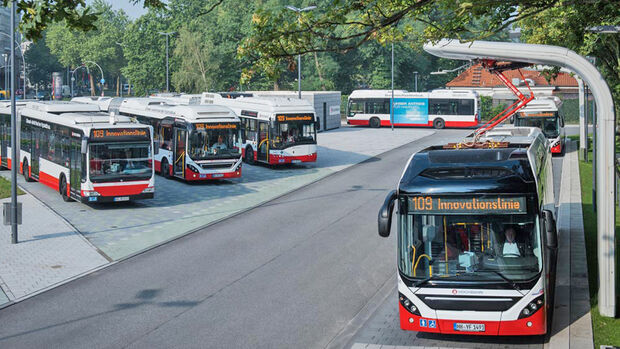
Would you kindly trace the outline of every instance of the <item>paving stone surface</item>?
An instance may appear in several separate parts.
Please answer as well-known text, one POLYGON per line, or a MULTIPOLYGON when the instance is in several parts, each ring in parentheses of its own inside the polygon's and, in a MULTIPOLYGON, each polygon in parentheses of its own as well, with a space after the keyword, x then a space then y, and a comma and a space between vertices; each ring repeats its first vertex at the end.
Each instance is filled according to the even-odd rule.
POLYGON ((186 183, 178 180, 156 177, 155 199, 108 205, 88 205, 75 202, 65 203, 56 191, 38 183, 25 183, 20 176, 19 183, 68 221, 94 245, 112 259, 116 260, 181 235, 205 225, 252 207, 350 166, 369 159, 376 155, 436 132, 428 129, 377 129, 345 127, 318 134, 318 159, 316 163, 279 167, 243 165, 241 178, 232 180, 200 183, 186 183))
MULTIPOLYGON (((11 244, 10 226, 0 225, 0 289, 0 304, 16 300, 40 290, 70 278, 90 271, 109 262, 89 242, 54 212, 30 195, 20 195, 17 200, 22 203, 23 219, 23 224, 19 226, 18 234, 19 244, 11 244)), ((0 203, 6 202, 10 199, 2 199, 0 203)))

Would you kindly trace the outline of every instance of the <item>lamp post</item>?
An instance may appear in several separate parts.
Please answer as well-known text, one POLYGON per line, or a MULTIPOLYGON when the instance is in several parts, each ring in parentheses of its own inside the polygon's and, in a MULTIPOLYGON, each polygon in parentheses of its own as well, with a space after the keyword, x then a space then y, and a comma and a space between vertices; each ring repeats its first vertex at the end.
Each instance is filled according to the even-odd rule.
MULTIPOLYGON (((15 90, 16 70, 15 49, 15 45, 11 44, 11 141, 11 157, 13 160, 13 164, 11 167, 11 201, 9 206, 11 231, 11 243, 15 245, 18 241, 18 207, 19 205, 17 201, 17 168, 19 163, 17 159, 17 144, 16 140, 17 136, 17 125, 16 102, 15 90)), ((15 28, 16 6, 16 0, 11 0, 11 15, 10 38, 11 43, 15 42, 15 28)))
POLYGON ((2 54, 4 61, 4 67, 3 65, 4 71, 4 78, 5 76, 4 83, 4 90, 6 91, 9 89, 8 84, 9 80, 8 76, 9 72, 8 60, 9 54, 5 53, 2 54))
POLYGON ((160 35, 162 35, 166 36, 166 92, 170 92, 169 85, 169 37, 177 32, 159 32, 160 35))
POLYGON ((414 71, 414 84, 415 92, 418 92, 418 73, 419 75, 418 71, 414 71))
POLYGON ((394 98, 394 44, 392 41, 391 46, 391 90, 390 111, 390 119, 391 129, 393 132, 394 128, 394 122, 393 118, 394 114, 393 108, 394 98))
POLYGON ((101 75, 101 81, 100 79, 101 87, 101 95, 103 98, 104 94, 104 86, 103 86, 105 82, 104 75, 102 68, 95 62, 91 61, 84 61, 83 65, 87 64, 85 63, 90 63, 95 65, 99 68, 101 75))
MULTIPOLYGON (((299 15, 303 12, 309 11, 315 9, 316 7, 315 5, 302 8, 298 8, 294 6, 290 5, 288 5, 284 7, 295 12, 299 15)), ((301 55, 299 53, 298 55, 298 63, 297 67, 298 73, 298 98, 300 99, 302 98, 301 89, 301 58, 300 60, 301 55)))
MULTIPOLYGON (((23 68, 23 76, 24 74, 23 82, 23 86, 24 86, 23 90, 23 94, 24 100, 26 97, 26 88, 27 90, 26 83, 26 68, 24 52, 21 46, 16 40, 12 40, 10 41, 14 41, 14 45, 20 48, 20 53, 22 58, 23 68)), ((4 32, 0 32, 1 35, 7 36, 10 40, 11 36, 10 35, 4 32)))

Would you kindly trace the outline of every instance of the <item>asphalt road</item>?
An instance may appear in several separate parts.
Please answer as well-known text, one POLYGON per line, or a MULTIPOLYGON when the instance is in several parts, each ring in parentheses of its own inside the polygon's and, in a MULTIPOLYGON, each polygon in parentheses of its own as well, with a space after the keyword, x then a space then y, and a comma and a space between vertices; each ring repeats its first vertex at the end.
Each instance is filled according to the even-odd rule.
POLYGON ((4 309, 0 313, 0 348, 88 348, 111 347, 150 348, 188 347, 239 348, 322 348, 334 338, 393 274, 395 266, 394 236, 388 239, 378 238, 376 231, 376 215, 388 190, 394 188, 406 162, 413 152, 438 141, 438 136, 451 141, 471 131, 444 130, 438 133, 376 157, 256 208, 144 253, 4 309))

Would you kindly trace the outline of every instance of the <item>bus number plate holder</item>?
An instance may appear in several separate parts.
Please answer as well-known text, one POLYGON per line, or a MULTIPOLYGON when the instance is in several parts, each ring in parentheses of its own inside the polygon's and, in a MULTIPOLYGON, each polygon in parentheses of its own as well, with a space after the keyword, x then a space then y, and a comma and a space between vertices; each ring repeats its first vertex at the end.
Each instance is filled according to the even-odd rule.
POLYGON ((116 202, 125 201, 129 201, 129 197, 128 196, 125 196, 121 197, 115 197, 114 200, 116 202))
POLYGON ((462 323, 461 323, 454 323, 454 331, 473 332, 485 332, 485 324, 462 323))
POLYGON ((220 174, 222 173, 218 174, 213 174, 212 177, 215 178, 219 178, 224 176, 224 174, 220 174))
POLYGON ((292 160, 292 163, 301 163, 301 160, 297 159, 296 160, 292 160))

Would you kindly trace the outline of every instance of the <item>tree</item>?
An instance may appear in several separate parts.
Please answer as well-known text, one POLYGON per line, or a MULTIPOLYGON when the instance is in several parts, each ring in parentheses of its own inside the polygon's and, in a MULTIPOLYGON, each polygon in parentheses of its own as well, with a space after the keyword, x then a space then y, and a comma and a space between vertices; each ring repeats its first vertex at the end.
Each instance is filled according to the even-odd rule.
MULTIPOLYGON (((65 22, 55 23, 51 25, 47 33, 47 42, 51 52, 57 57, 61 64, 74 68, 88 61, 95 62, 101 66, 108 81, 114 81, 120 74, 120 70, 125 64, 121 49, 117 43, 122 40, 123 32, 130 21, 123 11, 114 11, 109 3, 102 0, 94 0, 92 7, 98 14, 97 20, 93 24, 95 28, 89 32, 73 31, 65 22)), ((91 73, 100 74, 95 65, 89 65, 91 73)), ((94 94, 94 82, 91 82, 92 91, 94 94)))
POLYGON ((62 71, 63 67, 56 58, 56 57, 52 55, 46 44, 45 34, 41 39, 29 46, 25 53, 25 59, 27 63, 27 68, 28 80, 31 84, 43 89, 47 87, 50 83, 52 74, 54 72, 62 71))
POLYGON ((588 27, 595 25, 617 25, 620 21, 620 7, 618 3, 602 2, 578 2, 569 7, 557 5, 545 11, 523 20, 519 23, 522 28, 522 37, 526 42, 564 46, 573 50, 582 55, 596 56, 598 69, 599 69, 609 85, 616 101, 616 109, 620 112, 620 60, 620 34, 601 34, 588 32, 588 27))
POLYGON ((616 3, 604 0, 592 0, 587 2, 559 0, 488 0, 484 1, 422 0, 415 1, 407 0, 363 0, 355 1, 336 0, 329 2, 321 2, 316 10, 299 14, 283 9, 258 9, 252 17, 253 28, 251 34, 240 47, 239 53, 255 65, 251 70, 272 69, 280 62, 300 53, 319 52, 348 52, 370 41, 386 44, 407 40, 418 45, 428 40, 435 41, 445 37, 456 38, 462 40, 487 39, 515 24, 554 8, 573 10, 582 21, 591 25, 603 24, 610 17, 609 13, 618 13, 620 7, 616 3), (579 12, 586 7, 600 10, 596 11, 579 12), (424 24, 423 31, 415 24, 424 24))
POLYGON ((174 51, 174 55, 180 58, 180 65, 178 71, 173 74, 172 81, 177 90, 195 93, 207 91, 215 83, 212 79, 213 75, 209 73, 218 69, 212 58, 212 52, 214 48, 213 42, 207 39, 202 37, 197 33, 191 32, 186 29, 182 29, 179 33, 179 37, 174 51))
MULTIPOLYGON (((92 8, 86 6, 85 0, 20 0, 16 2, 17 6, 18 18, 21 18, 19 25, 20 30, 28 40, 36 40, 41 38, 45 29, 52 23, 64 22, 67 27, 73 30, 84 31, 89 31, 96 28, 95 23, 98 17, 97 13, 92 11, 92 8)), ((161 0, 130 0, 135 4, 142 2, 145 7, 156 8, 165 8, 165 3, 161 0)), ((11 0, 2 0, 2 6, 7 7, 11 0)))

